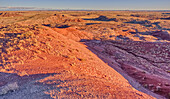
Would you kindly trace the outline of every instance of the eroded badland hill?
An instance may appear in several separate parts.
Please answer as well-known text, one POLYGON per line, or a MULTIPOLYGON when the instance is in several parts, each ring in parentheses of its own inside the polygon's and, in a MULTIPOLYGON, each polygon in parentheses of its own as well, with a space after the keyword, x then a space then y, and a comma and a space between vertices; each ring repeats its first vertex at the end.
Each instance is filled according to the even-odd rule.
POLYGON ((1 11, 0 14, 0 99, 59 99, 64 98, 68 99, 87 98, 112 99, 152 99, 157 98, 159 99, 170 98, 170 29, 169 12, 147 12, 125 11, 5 11, 1 11))

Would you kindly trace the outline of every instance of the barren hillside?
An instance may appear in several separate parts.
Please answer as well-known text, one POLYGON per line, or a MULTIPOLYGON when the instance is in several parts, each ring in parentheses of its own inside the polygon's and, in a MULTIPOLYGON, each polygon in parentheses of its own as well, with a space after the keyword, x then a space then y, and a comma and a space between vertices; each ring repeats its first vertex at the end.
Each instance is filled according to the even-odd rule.
POLYGON ((170 97, 170 79, 169 81, 170 73, 170 48, 169 39, 170 35, 169 28, 169 20, 165 19, 169 16, 159 13, 161 12, 153 12, 148 14, 144 14, 141 12, 122 12, 112 11, 108 12, 86 11, 82 12, 64 11, 28 11, 12 12, 0 12, 0 63, 0 98, 5 99, 12 99, 16 96, 16 99, 39 99, 82 98, 117 99, 150 99, 155 98, 162 99, 170 97), (152 20, 148 18, 153 17, 152 20))

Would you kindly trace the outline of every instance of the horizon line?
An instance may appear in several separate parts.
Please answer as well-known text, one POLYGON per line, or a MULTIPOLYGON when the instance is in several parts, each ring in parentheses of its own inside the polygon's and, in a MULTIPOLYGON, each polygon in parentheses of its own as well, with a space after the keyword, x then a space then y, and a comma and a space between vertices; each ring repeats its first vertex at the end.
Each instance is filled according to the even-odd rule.
POLYGON ((72 8, 45 8, 31 7, 18 7, 20 6, 16 7, 17 6, 13 7, 15 6, 11 7, 13 6, 4 7, 0 6, 0 11, 33 11, 31 10, 35 11, 38 10, 36 11, 43 10, 52 10, 50 11, 58 10, 56 11, 61 10, 76 11, 84 11, 82 10, 87 11, 170 11, 170 9, 90 9, 86 8, 88 9, 82 8, 76 8, 78 9, 72 8))

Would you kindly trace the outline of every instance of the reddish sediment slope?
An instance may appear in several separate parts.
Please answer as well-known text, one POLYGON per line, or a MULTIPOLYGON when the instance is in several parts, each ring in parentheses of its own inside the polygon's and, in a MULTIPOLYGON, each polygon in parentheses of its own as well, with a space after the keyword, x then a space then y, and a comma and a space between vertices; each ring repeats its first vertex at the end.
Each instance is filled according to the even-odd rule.
POLYGON ((169 98, 170 86, 170 79, 169 81, 170 76, 169 72, 170 68, 170 55, 170 44, 167 42, 145 42, 125 41, 97 41, 93 40, 91 41, 86 41, 86 44, 91 51, 93 52, 105 62, 110 66, 117 70, 120 73, 126 78, 128 79, 131 84, 137 87, 136 84, 131 78, 135 79, 138 82, 144 87, 148 89, 157 94, 159 94, 167 98, 169 98))
POLYGON ((43 28, 33 34, 35 35, 31 39, 35 40, 33 44, 25 46, 23 45, 28 44, 26 40, 21 42, 23 47, 18 50, 2 55, 7 57, 15 56, 14 58, 10 58, 6 63, 11 62, 11 65, 7 66, 5 65, 1 66, 0 73, 0 99, 11 99, 15 98, 20 99, 47 99, 54 98, 52 99, 69 98, 95 98, 118 99, 154 99, 154 97, 141 92, 133 88, 126 79, 96 56, 96 55, 86 48, 87 46, 73 40, 69 39, 66 37, 49 28, 43 28), (20 62, 15 62, 18 60, 20 62))
POLYGON ((61 29, 59 28, 53 28, 54 31, 58 32, 58 33, 63 35, 64 36, 65 36, 70 39, 75 41, 79 41, 78 42, 82 40, 88 39, 89 40, 93 38, 93 37, 92 33, 91 33, 80 31, 74 28, 70 27, 68 28, 61 29))

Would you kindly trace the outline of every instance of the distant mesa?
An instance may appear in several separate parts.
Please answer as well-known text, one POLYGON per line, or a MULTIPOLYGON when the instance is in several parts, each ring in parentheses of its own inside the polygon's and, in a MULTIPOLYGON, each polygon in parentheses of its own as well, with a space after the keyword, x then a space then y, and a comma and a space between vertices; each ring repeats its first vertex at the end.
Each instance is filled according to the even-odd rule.
POLYGON ((88 20, 99 21, 113 21, 117 22, 119 21, 115 18, 109 18, 105 16, 102 15, 97 18, 88 19, 84 19, 84 20, 88 20))
POLYGON ((161 18, 159 19, 166 20, 170 20, 170 17, 166 18, 161 18))
POLYGON ((97 18, 95 18, 95 20, 106 21, 117 21, 115 22, 119 21, 115 18, 109 18, 105 16, 102 15, 97 18))
POLYGON ((136 14, 132 14, 129 16, 137 17, 141 17, 143 15, 136 14))
POLYGON ((151 22, 147 20, 142 21, 132 20, 134 21, 126 22, 125 23, 138 24, 144 24, 142 25, 147 24, 151 24, 151 22))
POLYGON ((97 20, 106 21, 110 19, 105 16, 101 16, 103 15, 99 16, 99 17, 95 19, 97 20))
POLYGON ((91 15, 91 13, 86 14, 89 15, 91 15))
POLYGON ((170 13, 161 13, 164 14, 170 14, 170 13))
POLYGON ((147 18, 151 20, 155 19, 159 19, 159 17, 157 16, 151 15, 153 14, 148 15, 140 14, 132 14, 129 16, 134 17, 143 18, 147 18))
MULTIPOLYGON (((132 14, 129 16, 136 17, 148 17, 146 15, 136 14, 132 14)), ((151 17, 153 15, 148 15, 151 17)))

